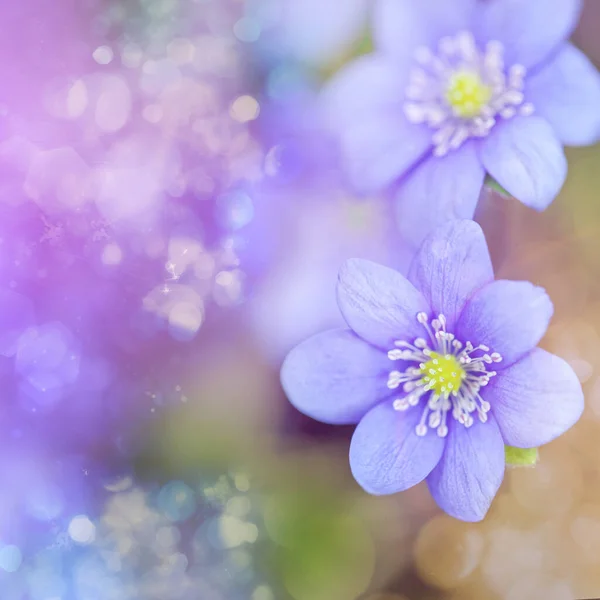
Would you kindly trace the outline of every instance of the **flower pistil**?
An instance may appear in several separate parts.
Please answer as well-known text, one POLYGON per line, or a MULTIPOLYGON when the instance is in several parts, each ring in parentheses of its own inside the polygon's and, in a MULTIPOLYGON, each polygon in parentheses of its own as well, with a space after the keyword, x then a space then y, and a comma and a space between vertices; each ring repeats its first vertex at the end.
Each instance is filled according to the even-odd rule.
POLYGON ((432 139, 435 156, 443 156, 458 148, 469 138, 487 136, 499 118, 508 119, 518 115, 531 115, 534 111, 533 104, 525 101, 524 91, 526 72, 525 66, 516 63, 507 69, 504 63, 504 45, 497 41, 489 41, 483 52, 477 47, 473 35, 466 30, 453 37, 442 38, 435 53, 426 47, 417 49, 415 59, 417 64, 411 72, 407 89, 404 110, 409 121, 415 124, 425 124, 434 130, 432 139))
POLYGON ((402 340, 394 342, 396 347, 387 353, 391 361, 402 360, 412 364, 403 371, 394 370, 389 373, 387 387, 393 390, 401 386, 406 395, 395 400, 393 405, 396 410, 403 411, 419 404, 422 397, 426 398, 421 419, 416 428, 417 435, 425 436, 429 428, 437 430, 438 436, 445 437, 448 433, 447 417, 450 412, 454 420, 469 428, 474 422, 473 412, 481 422, 486 422, 490 406, 480 395, 480 389, 487 385, 496 372, 488 369, 488 365, 502 361, 501 355, 482 344, 475 346, 469 341, 463 344, 454 334, 446 330, 446 318, 442 314, 430 322, 426 313, 418 313, 417 320, 424 328, 429 339, 417 338, 411 343, 402 340))

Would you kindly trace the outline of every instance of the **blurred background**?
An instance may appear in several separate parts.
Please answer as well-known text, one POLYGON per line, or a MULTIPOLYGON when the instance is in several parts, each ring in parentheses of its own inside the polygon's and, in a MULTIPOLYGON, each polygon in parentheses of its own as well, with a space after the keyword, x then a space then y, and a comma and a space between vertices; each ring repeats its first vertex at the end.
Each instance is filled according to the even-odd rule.
MULTIPOLYGON (((538 215, 512 199, 486 192, 477 215, 489 240, 498 277, 530 280, 547 288, 557 311, 543 346, 566 359, 579 375, 586 393, 586 411, 576 428, 541 451, 536 468, 511 468, 486 520, 478 524, 464 524, 441 514, 423 485, 393 497, 368 497, 351 478, 347 452, 352 429, 318 424, 290 407, 279 384, 279 367, 287 351, 305 336, 340 323, 334 293, 337 270, 345 257, 363 257, 403 269, 411 257, 394 230, 389 197, 357 198, 347 189, 315 107, 318 89, 345 61, 369 50, 370 1, 254 0, 24 0, 0 5, 0 286, 0 597, 4 600, 406 600, 462 599, 557 600, 600 596, 600 336, 600 147, 569 151, 570 178, 550 210, 538 215)), ((574 41, 600 66, 600 3, 588 0, 574 41)))

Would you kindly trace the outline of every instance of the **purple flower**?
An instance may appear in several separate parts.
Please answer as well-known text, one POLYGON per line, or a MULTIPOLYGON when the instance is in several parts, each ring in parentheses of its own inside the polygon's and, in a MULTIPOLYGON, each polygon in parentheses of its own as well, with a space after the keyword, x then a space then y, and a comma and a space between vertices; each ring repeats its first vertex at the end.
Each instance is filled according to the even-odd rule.
POLYGON ((426 479, 433 498, 450 515, 470 522, 483 519, 504 477, 504 444, 520 448, 538 447, 561 435, 579 419, 583 409, 583 392, 573 369, 562 359, 536 347, 547 328, 554 309, 545 291, 528 282, 494 281, 491 261, 481 228, 472 221, 455 221, 434 231, 424 242, 411 267, 408 280, 395 271, 364 260, 349 260, 341 270, 338 286, 338 305, 350 329, 335 329, 313 336, 291 351, 282 368, 282 383, 292 403, 305 414, 329 424, 358 424, 350 445, 350 464, 355 479, 368 492, 379 496, 403 491, 426 479))
POLYGON ((263 221, 248 241, 248 247, 254 250, 261 243, 269 252, 270 268, 250 296, 247 305, 250 322, 255 332, 256 341, 266 358, 279 365, 287 352, 306 337, 324 329, 344 325, 336 303, 335 282, 339 266, 348 257, 358 255, 401 270, 406 270, 414 254, 406 250, 394 229, 391 207, 382 198, 360 199, 349 197, 334 183, 309 187, 287 186, 273 193, 259 205, 254 224, 263 221))
POLYGON ((352 62, 334 78, 324 92, 323 104, 328 121, 339 138, 342 160, 351 182, 363 192, 373 192, 399 181, 397 196, 398 221, 404 232, 417 246, 433 227, 452 218, 472 218, 487 173, 510 194, 534 209, 543 210, 550 204, 564 183, 568 167, 561 145, 591 145, 600 139, 600 76, 588 59, 566 40, 578 22, 581 0, 426 0, 379 0, 374 15, 374 37, 376 52, 352 62))
POLYGON ((266 34, 260 38, 267 38, 266 50, 275 55, 284 55, 315 66, 321 66, 337 59, 346 52, 359 40, 367 25, 370 0, 330 0, 325 11, 321 0, 281 0, 274 4, 278 10, 270 12, 264 0, 251 0, 248 4, 250 14, 259 21, 266 34))

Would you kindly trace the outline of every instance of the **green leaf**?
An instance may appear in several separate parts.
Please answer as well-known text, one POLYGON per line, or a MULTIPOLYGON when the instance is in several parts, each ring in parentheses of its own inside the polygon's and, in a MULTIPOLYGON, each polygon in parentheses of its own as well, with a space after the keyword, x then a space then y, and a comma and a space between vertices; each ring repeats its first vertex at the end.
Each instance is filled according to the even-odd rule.
POLYGON ((510 193, 505 190, 499 183, 488 175, 484 183, 486 187, 498 193, 503 196, 508 198, 512 197, 510 193))
POLYGON ((529 466, 534 466, 538 461, 538 448, 525 449, 517 448, 509 446, 505 446, 505 460, 507 465, 520 467, 529 466))

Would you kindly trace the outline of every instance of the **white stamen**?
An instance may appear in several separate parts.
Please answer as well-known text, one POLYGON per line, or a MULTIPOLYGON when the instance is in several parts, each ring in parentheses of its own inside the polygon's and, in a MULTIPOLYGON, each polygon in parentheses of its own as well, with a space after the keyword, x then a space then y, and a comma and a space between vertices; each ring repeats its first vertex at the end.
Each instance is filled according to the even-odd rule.
POLYGON ((448 436, 447 414, 451 415, 457 422, 468 428, 474 424, 474 415, 483 423, 487 422, 490 404, 481 397, 480 392, 497 373, 487 369, 486 365, 502 362, 502 356, 497 352, 490 352, 490 348, 483 344, 475 346, 469 341, 463 342, 456 339, 454 334, 446 330, 447 320, 442 314, 430 321, 427 314, 419 313, 416 318, 426 331, 429 338, 429 343, 423 338, 416 338, 412 344, 403 340, 393 342, 397 349, 389 351, 388 355, 391 360, 401 359, 413 363, 405 371, 391 370, 388 377, 388 389, 401 388, 407 395, 393 401, 393 408, 398 411, 406 411, 412 406, 417 406, 424 396, 423 412, 415 431, 420 436, 426 436, 428 429, 435 429, 439 438, 448 436), (448 371, 452 364, 449 360, 455 361, 456 369, 448 371))
POLYGON ((398 399, 394 401, 393 406, 395 410, 399 411, 403 411, 407 410, 410 406, 408 400, 404 399, 398 399))
POLYGON ((452 37, 442 38, 435 50, 422 47, 415 52, 415 60, 418 66, 411 71, 406 91, 404 110, 407 119, 414 124, 425 124, 435 131, 432 136, 433 155, 441 157, 462 146, 468 139, 486 137, 500 119, 511 119, 518 115, 528 116, 534 113, 534 106, 529 102, 525 102, 524 83, 527 71, 523 65, 514 64, 507 69, 504 62, 504 45, 497 41, 490 41, 483 50, 477 47, 474 37, 469 31, 463 31, 452 37), (459 115, 446 97, 452 76, 464 72, 478 76, 485 89, 489 89, 490 98, 480 106, 466 99, 460 90, 455 91, 454 100, 461 103, 468 117, 459 115))

